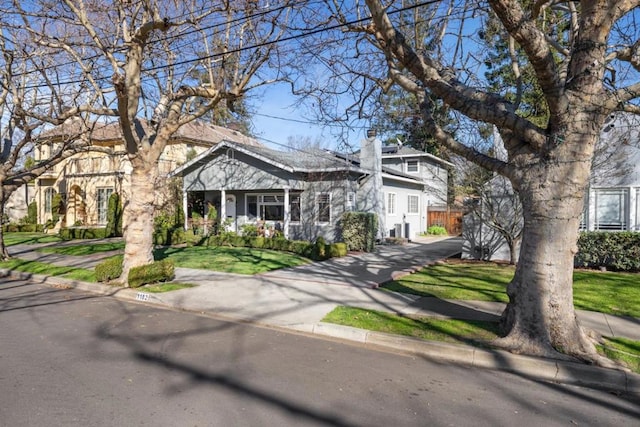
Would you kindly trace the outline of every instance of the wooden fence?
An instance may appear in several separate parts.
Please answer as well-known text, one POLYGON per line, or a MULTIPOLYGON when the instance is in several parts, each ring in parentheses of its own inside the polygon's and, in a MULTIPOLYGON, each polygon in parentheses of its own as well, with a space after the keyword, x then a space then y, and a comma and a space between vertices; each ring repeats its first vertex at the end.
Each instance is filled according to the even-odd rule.
POLYGON ((463 211, 459 209, 442 209, 442 208, 435 210, 432 206, 427 212, 427 227, 434 225, 439 225, 445 227, 449 235, 457 236, 462 234, 462 225, 463 211))

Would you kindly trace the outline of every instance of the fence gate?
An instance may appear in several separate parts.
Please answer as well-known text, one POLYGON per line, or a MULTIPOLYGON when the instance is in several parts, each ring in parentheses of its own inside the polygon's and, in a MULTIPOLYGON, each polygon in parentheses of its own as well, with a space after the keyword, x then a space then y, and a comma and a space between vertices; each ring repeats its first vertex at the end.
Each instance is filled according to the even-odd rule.
POLYGON ((459 209, 438 208, 430 207, 427 213, 427 227, 434 225, 444 226, 449 235, 456 236, 462 234, 462 225, 463 211, 459 209))

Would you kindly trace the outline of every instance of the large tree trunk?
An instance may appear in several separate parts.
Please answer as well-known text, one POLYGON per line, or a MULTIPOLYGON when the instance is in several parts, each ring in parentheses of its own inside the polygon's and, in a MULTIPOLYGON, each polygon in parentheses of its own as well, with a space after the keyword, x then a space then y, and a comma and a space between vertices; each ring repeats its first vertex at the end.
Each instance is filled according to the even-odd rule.
MULTIPOLYGON (((554 159, 530 158, 530 164, 526 168, 527 179, 518 185, 524 212, 524 225, 519 259, 514 277, 507 290, 510 300, 502 316, 502 325, 506 336, 496 342, 515 352, 552 357, 561 357, 561 353, 583 360, 596 361, 598 357, 593 344, 579 325, 573 303, 573 269, 578 237, 580 216, 583 208, 583 199, 590 170, 589 149, 590 143, 582 132, 582 142, 574 141, 572 157, 558 157, 554 159), (576 161, 575 147, 581 147, 583 151, 582 161, 576 161)), ((570 151, 571 141, 567 141, 567 146, 558 148, 554 154, 563 156, 570 151)))
POLYGON ((158 169, 157 162, 137 162, 131 174, 131 188, 124 209, 124 229, 125 251, 123 263, 123 272, 120 280, 126 284, 129 271, 131 267, 145 265, 153 262, 153 220, 155 208, 155 198, 158 169))

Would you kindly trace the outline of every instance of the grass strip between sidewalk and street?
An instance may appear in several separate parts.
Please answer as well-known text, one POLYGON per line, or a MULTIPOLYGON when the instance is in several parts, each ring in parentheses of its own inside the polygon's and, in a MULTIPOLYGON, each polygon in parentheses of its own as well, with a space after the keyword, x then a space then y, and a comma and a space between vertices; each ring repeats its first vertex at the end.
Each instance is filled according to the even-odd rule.
MULTIPOLYGON (((352 307, 339 306, 322 318, 323 322, 330 323, 367 330, 411 337, 425 340, 459 344, 466 344, 481 348, 491 348, 491 341, 498 337, 498 323, 494 322, 473 321, 454 319, 437 319, 426 317, 416 317, 402 316, 391 313, 352 307)), ((640 342, 626 339, 605 337, 603 344, 595 346, 600 353, 637 373, 640 373, 640 342)))
POLYGON ((43 275, 50 276, 57 276, 70 279, 87 282, 96 282, 95 274, 93 270, 71 267, 56 266, 51 264, 35 261, 23 260, 16 258, 12 258, 12 259, 0 262, 0 269, 5 269, 43 275))
MULTIPOLYGON (((413 274, 383 284, 382 289, 408 294, 445 299, 508 302, 506 287, 512 278, 515 270, 513 266, 484 262, 448 262, 443 264, 429 266, 413 274)), ((613 315, 623 316, 640 317, 640 274, 595 271, 591 270, 575 270, 574 275, 574 304, 577 309, 595 311, 613 315)))

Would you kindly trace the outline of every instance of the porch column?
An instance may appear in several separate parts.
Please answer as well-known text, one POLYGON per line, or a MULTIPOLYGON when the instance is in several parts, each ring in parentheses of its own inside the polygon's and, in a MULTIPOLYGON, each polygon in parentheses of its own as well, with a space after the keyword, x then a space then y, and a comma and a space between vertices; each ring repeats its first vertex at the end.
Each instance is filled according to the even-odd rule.
POLYGON ((189 228, 188 223, 188 195, 186 190, 184 190, 182 196, 182 206, 184 217, 184 228, 185 232, 189 228))
POLYGON ((220 216, 220 225, 224 224, 224 220, 225 221, 227 217, 226 210, 226 193, 225 189, 221 189, 221 195, 220 216))
POLYGON ((291 214, 290 213, 290 200, 289 187, 284 187, 284 218, 283 233, 285 238, 288 239, 289 237, 289 230, 291 214))

